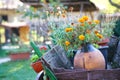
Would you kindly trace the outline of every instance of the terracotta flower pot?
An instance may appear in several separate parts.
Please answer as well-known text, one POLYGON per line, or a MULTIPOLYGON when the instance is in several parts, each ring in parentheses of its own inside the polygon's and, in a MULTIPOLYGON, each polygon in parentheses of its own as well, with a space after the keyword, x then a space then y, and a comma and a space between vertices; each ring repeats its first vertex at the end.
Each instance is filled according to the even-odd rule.
POLYGON ((31 65, 35 72, 38 73, 43 70, 42 63, 41 61, 35 61, 37 62, 33 62, 31 65))
POLYGON ((103 46, 107 46, 109 41, 109 39, 107 38, 103 39, 102 41, 98 42, 98 45, 103 46))

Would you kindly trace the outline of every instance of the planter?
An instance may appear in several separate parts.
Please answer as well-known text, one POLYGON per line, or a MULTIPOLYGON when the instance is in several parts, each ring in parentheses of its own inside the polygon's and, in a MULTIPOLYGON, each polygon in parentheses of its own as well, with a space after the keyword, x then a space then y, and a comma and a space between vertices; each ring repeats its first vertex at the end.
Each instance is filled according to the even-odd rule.
POLYGON ((109 39, 107 38, 99 42, 98 43, 99 46, 107 46, 108 45, 109 39))
POLYGON ((102 53, 105 59, 105 64, 106 62, 105 68, 107 69, 108 56, 108 46, 103 46, 98 49, 102 52, 102 53))
POLYGON ((42 63, 40 60, 39 61, 33 62, 31 65, 35 72, 38 73, 43 70, 42 63))
POLYGON ((30 55, 30 53, 28 52, 22 52, 20 53, 10 53, 10 55, 9 55, 12 61, 13 60, 22 60, 29 59, 30 55))

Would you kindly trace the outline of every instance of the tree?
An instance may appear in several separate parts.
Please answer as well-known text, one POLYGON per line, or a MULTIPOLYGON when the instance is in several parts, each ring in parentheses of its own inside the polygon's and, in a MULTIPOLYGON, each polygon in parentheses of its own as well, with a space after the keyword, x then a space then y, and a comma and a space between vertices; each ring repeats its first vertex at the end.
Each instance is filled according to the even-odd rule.
POLYGON ((111 13, 120 12, 120 7, 119 3, 120 5, 120 0, 103 0, 105 1, 97 0, 89 0, 92 2, 96 4, 96 6, 105 8, 100 10, 104 13, 111 13))
POLYGON ((111 5, 117 7, 115 8, 120 8, 120 5, 117 4, 111 0, 109 0, 109 1, 111 5))

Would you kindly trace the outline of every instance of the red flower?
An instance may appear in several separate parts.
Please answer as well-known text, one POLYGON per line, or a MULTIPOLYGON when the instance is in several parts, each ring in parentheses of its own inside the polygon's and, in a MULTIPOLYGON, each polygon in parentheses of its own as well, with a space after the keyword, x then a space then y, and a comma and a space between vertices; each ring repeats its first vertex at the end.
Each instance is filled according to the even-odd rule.
POLYGON ((47 50, 46 46, 42 46, 41 45, 40 50, 47 50))

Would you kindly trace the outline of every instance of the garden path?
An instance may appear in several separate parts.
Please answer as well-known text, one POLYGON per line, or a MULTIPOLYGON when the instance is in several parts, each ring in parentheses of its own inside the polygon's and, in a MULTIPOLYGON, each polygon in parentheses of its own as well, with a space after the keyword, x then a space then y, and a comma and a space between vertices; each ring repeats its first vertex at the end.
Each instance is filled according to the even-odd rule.
POLYGON ((9 57, 4 57, 6 58, 0 58, 0 64, 7 62, 11 60, 9 57))

